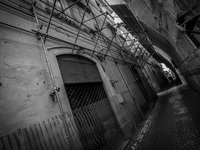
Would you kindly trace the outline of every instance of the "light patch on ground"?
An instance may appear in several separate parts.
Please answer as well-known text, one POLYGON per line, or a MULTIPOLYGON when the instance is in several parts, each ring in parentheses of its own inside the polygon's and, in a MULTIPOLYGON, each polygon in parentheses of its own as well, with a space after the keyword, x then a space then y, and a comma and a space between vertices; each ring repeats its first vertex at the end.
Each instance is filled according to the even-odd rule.
POLYGON ((160 105, 161 104, 157 103, 154 109, 151 113, 147 120, 145 122, 142 128, 136 135, 134 142, 134 145, 130 148, 133 150, 137 149, 137 148, 139 144, 142 140, 145 134, 147 134, 150 129, 152 123, 157 114, 160 107, 160 105))
POLYGON ((198 138, 197 140, 198 135, 198 131, 187 109, 184 105, 182 99, 182 95, 180 94, 178 89, 175 89, 172 94, 172 95, 169 99, 169 103, 172 104, 173 110, 175 110, 171 113, 174 113, 176 117, 175 118, 173 124, 175 125, 174 127, 178 129, 177 132, 173 138, 173 142, 176 143, 176 147, 171 148, 173 149, 180 148, 184 149, 188 149, 189 146, 192 149, 196 149, 194 145, 198 145, 198 138))

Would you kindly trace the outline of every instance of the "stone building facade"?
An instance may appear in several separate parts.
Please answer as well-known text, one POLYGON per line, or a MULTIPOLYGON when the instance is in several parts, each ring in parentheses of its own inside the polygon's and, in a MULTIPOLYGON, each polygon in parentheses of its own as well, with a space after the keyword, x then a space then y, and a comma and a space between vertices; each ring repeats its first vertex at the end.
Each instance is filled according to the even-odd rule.
POLYGON ((141 121, 150 105, 156 100, 156 93, 160 91, 167 82, 159 65, 155 60, 136 58, 132 54, 135 49, 132 52, 123 50, 123 37, 117 36, 111 41, 114 34, 112 29, 108 26, 115 24, 108 12, 103 12, 99 4, 92 0, 88 1, 60 0, 55 1, 51 0, 39 0, 35 1, 27 0, 1 0, 0 5, 0 79, 0 149, 99 149, 107 146, 120 137, 129 138, 131 132, 137 128, 137 124, 141 121), (144 60, 143 66, 137 64, 137 59, 144 60))

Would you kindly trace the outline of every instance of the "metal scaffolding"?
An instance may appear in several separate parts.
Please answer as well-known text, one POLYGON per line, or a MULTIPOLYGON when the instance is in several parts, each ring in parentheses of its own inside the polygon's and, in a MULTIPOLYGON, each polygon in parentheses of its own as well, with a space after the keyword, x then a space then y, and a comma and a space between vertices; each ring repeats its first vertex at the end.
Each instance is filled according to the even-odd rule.
MULTIPOLYGON (((40 0, 43 4, 45 4, 51 8, 51 11, 50 16, 48 20, 48 23, 44 37, 44 43, 46 42, 46 38, 50 37, 49 36, 48 33, 52 22, 52 18, 55 10, 59 13, 54 17, 61 15, 61 14, 79 24, 79 27, 73 44, 72 53, 76 50, 77 50, 78 54, 81 50, 85 50, 85 48, 78 48, 78 51, 76 47, 80 47, 76 44, 80 36, 81 37, 80 33, 81 31, 81 27, 83 26, 88 29, 90 29, 85 23, 91 20, 95 21, 99 29, 94 32, 98 33, 98 37, 96 39, 94 46, 92 50, 92 58, 94 53, 96 53, 100 54, 105 57, 110 57, 110 56, 114 59, 118 61, 123 61, 129 63, 133 63, 133 65, 137 65, 139 64, 135 61, 135 56, 134 56, 139 49, 136 48, 134 53, 131 51, 135 43, 136 42, 132 42, 132 44, 127 46, 126 44, 128 41, 132 41, 131 39, 127 40, 129 34, 132 35, 127 29, 127 33, 117 34, 117 31, 120 25, 118 24, 112 24, 116 31, 111 37, 106 37, 102 34, 102 30, 111 27, 109 26, 105 26, 105 23, 108 18, 109 13, 108 12, 100 13, 100 14, 95 16, 95 15, 90 7, 90 3, 89 0, 86 0, 86 5, 82 16, 81 17, 81 21, 78 21, 69 15, 64 12, 66 11, 82 0, 78 0, 71 5, 67 7, 61 11, 57 9, 55 3, 56 5, 57 0, 54 0, 53 4, 52 6, 44 1, 40 0), (88 19, 89 20, 84 20, 87 8, 91 9, 92 18, 88 19), (96 19, 101 16, 105 16, 102 24, 100 28, 96 19), (128 56, 129 60, 132 59, 131 61, 128 61, 128 59, 120 58, 121 53, 122 54, 127 55, 124 53, 129 53, 130 59, 128 56), (102 49, 100 52, 96 51, 97 45, 98 45, 103 49, 107 51, 104 54, 102 49), (102 48, 102 44, 100 44, 100 40, 103 40, 106 45, 106 48, 102 48), (113 54, 109 55, 110 51, 117 52, 118 54, 116 58, 113 54), (125 40, 122 42, 119 36, 126 35, 125 40), (118 38, 120 40, 119 44, 114 42, 114 38, 118 38), (117 49, 116 51, 116 47, 118 47, 117 49)), ((144 58, 143 53, 140 58, 144 58)))
MULTIPOLYGON (((134 65, 139 65, 135 59, 136 52, 139 52, 138 46, 141 45, 138 41, 141 40, 132 39, 128 37, 133 37, 132 32, 127 30, 122 33, 119 33, 119 27, 124 25, 124 23, 116 23, 109 25, 105 25, 106 21, 109 22, 111 15, 107 12, 101 13, 99 10, 99 14, 95 15, 90 6, 92 5, 89 0, 85 0, 85 8, 80 21, 77 20, 65 12, 83 0, 77 0, 72 4, 65 8, 64 8, 59 0, 54 0, 52 4, 50 4, 43 0, 35 1, 31 2, 28 0, 19 0, 20 2, 30 6, 33 4, 37 11, 36 15, 38 15, 38 22, 42 24, 38 26, 38 30, 31 30, 35 33, 41 37, 39 38, 43 38, 45 44, 47 39, 56 39, 73 45, 72 50, 72 54, 75 50, 78 54, 79 53, 84 50, 84 52, 91 52, 92 54, 88 53, 92 58, 96 56, 93 54, 98 54, 104 57, 110 57, 116 60, 116 61, 120 61, 134 65), (62 19, 62 17, 72 21, 78 24, 78 29, 75 34, 74 42, 69 42, 63 39, 60 39, 50 34, 49 33, 50 28, 54 27, 61 28, 65 31, 71 32, 64 25, 59 27, 55 19, 62 19), (95 21, 97 25, 97 29, 94 31, 97 35, 96 39, 91 41, 91 37, 84 37, 87 36, 83 34, 82 27, 86 29, 91 30, 91 28, 84 23, 86 23, 91 20, 95 21), (80 38, 85 38, 94 44, 92 49, 86 48, 77 43, 80 38), (49 16, 40 14, 41 11, 48 13, 37 5, 37 3, 41 3, 47 6, 50 9, 49 16), (104 36, 102 33, 103 30, 111 27, 115 29, 115 30, 112 36, 108 37, 104 36), (91 13, 92 17, 86 20, 85 17, 88 8, 91 13), (103 18, 103 23, 99 26, 97 19, 99 17, 103 18), (56 7, 57 3, 60 3, 62 10, 56 7), (45 25, 46 29, 44 32, 42 29, 45 25), (115 39, 118 41, 117 43, 113 40, 115 39), (112 56, 111 52, 114 54, 117 54, 112 56), (97 50, 98 47, 101 50, 97 50), (123 37, 123 42, 121 37, 123 37), (128 58, 123 58, 126 56, 128 58)), ((24 9, 23 6, 12 0, 9 0, 10 3, 15 3, 15 5, 18 5, 24 9)), ((145 59, 144 54, 143 52, 141 55, 141 59, 145 59)), ((110 5, 107 6, 111 8, 110 5)), ((21 11, 23 10, 18 10, 21 11)))

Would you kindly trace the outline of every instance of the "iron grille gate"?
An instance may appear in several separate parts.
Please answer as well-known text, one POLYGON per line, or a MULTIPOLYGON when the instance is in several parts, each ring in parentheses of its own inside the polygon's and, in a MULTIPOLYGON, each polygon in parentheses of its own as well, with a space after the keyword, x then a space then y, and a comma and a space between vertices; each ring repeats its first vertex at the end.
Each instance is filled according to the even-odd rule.
POLYGON ((80 140, 85 150, 86 149, 99 149, 105 146, 121 133, 116 119, 106 94, 102 84, 102 82, 97 82, 95 83, 87 83, 69 84, 65 84, 66 91, 68 96, 69 102, 71 106, 75 121, 76 124, 79 131, 80 140))

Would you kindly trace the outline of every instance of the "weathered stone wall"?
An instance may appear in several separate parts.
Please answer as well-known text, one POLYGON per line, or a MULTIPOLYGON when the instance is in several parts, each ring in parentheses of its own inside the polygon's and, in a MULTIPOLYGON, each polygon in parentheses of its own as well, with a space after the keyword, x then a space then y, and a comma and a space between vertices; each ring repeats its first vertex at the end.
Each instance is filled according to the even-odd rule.
MULTIPOLYGON (((157 45, 161 49, 169 55, 176 64, 181 72, 184 76, 190 86, 199 91, 200 87, 199 80, 199 51, 183 30, 182 27, 179 27, 176 22, 176 14, 175 7, 168 1, 149 1, 139 0, 135 0, 131 2, 127 1, 127 4, 133 13, 138 19, 141 23, 142 26, 145 30, 153 44, 157 45)), ((195 36, 199 41, 199 35, 196 34, 195 36)))
MULTIPOLYGON (((14 132, 20 128, 25 128, 38 123, 48 120, 48 119, 61 114, 59 104, 53 101, 49 94, 53 88, 52 79, 50 76, 41 42, 32 30, 32 29, 36 30, 36 24, 33 17, 17 10, 11 10, 6 7, 1 6, 0 15, 1 20, 0 29, 1 27, 0 38, 0 101, 1 105, 0 114, 0 137, 14 132)), ((129 69, 125 64, 119 63, 119 67, 123 73, 134 96, 134 99, 128 90, 116 65, 113 59, 107 59, 102 62, 98 61, 87 54, 79 54, 92 60, 96 63, 103 81, 110 102, 119 124, 125 136, 129 136, 131 131, 134 127, 134 123, 141 118, 134 101, 135 100, 141 108, 146 102, 138 86, 134 83, 134 79, 129 69), (112 80, 117 80, 117 83, 112 83, 112 80), (104 67, 105 73, 103 70, 104 67)), ((46 46, 48 50, 48 55, 53 72, 56 85, 61 88, 59 94, 64 112, 69 114, 67 118, 67 121, 70 127, 72 136, 77 139, 76 130, 65 90, 63 84, 63 83, 55 55, 68 54, 72 52, 73 43, 76 36, 77 28, 70 27, 70 26, 55 18, 53 18, 53 24, 62 25, 69 30, 65 31, 52 25, 49 31, 49 35, 57 38, 47 39, 46 46), (51 48, 53 47, 67 47, 65 48, 51 48)), ((89 34, 82 32, 83 37, 78 40, 76 44, 91 50, 95 42, 90 39, 89 34)), ((153 98, 156 95, 150 94, 153 98)), ((97 50, 99 50, 100 46, 97 46, 97 50)), ((42 24, 46 25, 45 23, 41 21, 42 24)), ((105 30, 103 34, 107 34, 105 30)), ((43 29, 45 32, 45 25, 43 29)))

